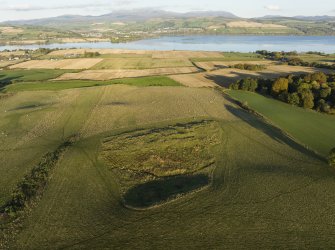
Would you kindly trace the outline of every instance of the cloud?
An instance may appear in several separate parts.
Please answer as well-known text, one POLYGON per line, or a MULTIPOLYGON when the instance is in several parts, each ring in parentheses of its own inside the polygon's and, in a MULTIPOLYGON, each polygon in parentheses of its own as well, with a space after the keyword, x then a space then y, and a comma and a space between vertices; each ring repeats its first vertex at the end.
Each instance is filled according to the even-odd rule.
MULTIPOLYGON (((87 9, 94 8, 109 7, 112 5, 105 3, 96 3, 94 4, 82 4, 62 5, 44 6, 25 4, 9 5, 0 7, 0 11, 24 11, 22 12, 29 11, 50 10, 55 10, 74 9, 87 9)), ((122 4, 123 1, 119 1, 119 4, 122 4)))
POLYGON ((281 10, 280 6, 276 5, 267 5, 263 7, 266 9, 272 11, 280 11, 281 10))

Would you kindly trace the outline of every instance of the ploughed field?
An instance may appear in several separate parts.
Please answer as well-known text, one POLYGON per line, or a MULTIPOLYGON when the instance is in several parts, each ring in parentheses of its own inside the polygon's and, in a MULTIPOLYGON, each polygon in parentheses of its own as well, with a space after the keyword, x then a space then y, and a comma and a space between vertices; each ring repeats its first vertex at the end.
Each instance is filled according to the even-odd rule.
MULTIPOLYGON (((325 133, 312 127, 318 123, 328 130, 335 121, 322 115, 312 115, 308 120, 309 126, 298 127, 299 121, 306 123, 304 110, 262 100, 253 102, 252 98, 233 91, 226 92, 235 98, 246 99, 251 106, 261 112, 279 128, 240 108, 225 95, 222 88, 217 88, 214 80, 204 76, 207 72, 177 75, 98 81, 87 80, 51 81, 65 74, 77 74, 76 69, 38 70, 3 70, 1 79, 15 79, 14 83, 4 86, 0 101, 0 164, 1 170, 0 207, 4 207, 10 201, 16 186, 40 164, 48 153, 58 152, 60 145, 66 145, 53 168, 49 170, 46 184, 38 190, 38 195, 28 202, 24 210, 13 215, 14 221, 6 213, 1 214, 0 248, 26 249, 67 248, 71 249, 136 248, 172 249, 189 248, 296 248, 330 248, 334 246, 335 214, 334 192, 335 186, 335 170, 329 167, 322 156, 332 146, 325 133), (294 124, 284 123, 280 115, 287 113, 298 118, 294 124), (267 106, 273 105, 274 109, 261 110, 262 103, 267 106), (297 141, 314 150, 308 149, 297 141), (311 137, 306 137, 303 130, 311 137)), ((185 55, 172 52, 192 63, 191 56, 205 56, 200 54, 185 55)), ((132 58, 149 54, 140 50, 134 55, 127 51, 127 57, 132 58)), ((169 58, 168 52, 149 52, 153 55, 169 58)), ((116 54, 100 53, 105 57, 123 55, 120 51, 116 54)), ((64 56, 64 51, 57 51, 57 56, 64 56)))

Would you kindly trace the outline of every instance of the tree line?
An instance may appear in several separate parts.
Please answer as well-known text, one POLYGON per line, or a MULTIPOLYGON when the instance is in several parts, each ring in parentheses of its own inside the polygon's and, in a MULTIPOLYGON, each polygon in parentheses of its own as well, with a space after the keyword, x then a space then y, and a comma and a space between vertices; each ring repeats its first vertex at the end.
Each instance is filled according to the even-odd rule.
POLYGON ((244 63, 246 64, 238 63, 240 64, 231 65, 230 68, 234 68, 242 70, 257 71, 265 70, 267 67, 265 65, 257 64, 252 64, 244 63))
MULTIPOLYGON (((260 50, 255 52, 265 57, 266 59, 278 61, 282 63, 287 64, 293 66, 298 66, 311 67, 335 70, 335 63, 331 64, 322 63, 316 62, 310 62, 304 61, 300 58, 298 53, 294 51, 290 52, 272 52, 264 50, 260 50)), ((313 54, 323 56, 327 55, 326 54, 319 52, 309 52, 306 54, 313 54)))
POLYGON ((321 72, 316 72, 316 73, 301 75, 299 76, 289 75, 285 77, 281 77, 274 79, 266 79, 250 78, 242 79, 230 85, 230 89, 257 92, 264 95, 269 95, 276 99, 290 104, 308 109, 313 109, 320 112, 331 114, 335 114, 335 74, 327 75, 321 72))

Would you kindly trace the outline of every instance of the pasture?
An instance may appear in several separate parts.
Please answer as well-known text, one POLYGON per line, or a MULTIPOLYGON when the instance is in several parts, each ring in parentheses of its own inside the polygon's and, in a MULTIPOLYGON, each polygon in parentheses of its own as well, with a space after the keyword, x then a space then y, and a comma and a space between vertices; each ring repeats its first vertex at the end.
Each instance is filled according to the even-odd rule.
MULTIPOLYGON (((81 69, 15 69, 0 71, 0 81, 3 85, 0 101, 0 208, 5 207, 18 184, 30 190, 29 182, 22 182, 25 176, 30 176, 46 154, 52 153, 70 137, 76 138, 64 151, 48 174, 49 178, 33 199, 26 202, 28 208, 16 213, 15 221, 2 210, 0 214, 0 248, 25 249, 188 249, 249 249, 274 249, 332 248, 335 244, 334 232, 335 210, 335 170, 329 167, 324 157, 333 146, 334 138, 335 117, 305 110, 249 92, 224 90, 215 84, 223 85, 239 77, 299 73, 307 68, 269 64, 264 72, 241 71, 234 69, 222 69, 199 73, 199 68, 179 65, 166 66, 174 61, 187 64, 197 56, 211 68, 216 63, 227 64, 225 54, 218 52, 172 52, 99 50, 99 58, 74 58, 72 64, 81 69), (247 104, 269 120, 271 124, 235 104, 226 94, 247 104), (119 59, 121 69, 85 69, 85 63, 92 68, 107 62, 106 67, 116 67, 119 59), (123 69, 136 66, 142 60, 150 61, 147 69, 123 69), (153 61, 164 64, 164 68, 154 68, 153 61), (99 60, 95 64, 87 59, 99 60)), ((254 55, 227 54, 237 61, 261 61, 254 55)), ((68 53, 85 53, 85 50, 62 50, 52 52, 53 56, 66 57, 68 53)))
POLYGON ((143 87, 152 86, 180 86, 180 83, 174 80, 167 77, 161 76, 153 76, 155 77, 132 78, 127 78, 105 81, 82 80, 60 81, 48 81, 30 82, 26 82, 18 83, 7 85, 4 89, 4 91, 10 93, 24 91, 29 91, 52 90, 60 90, 76 88, 82 88, 120 84, 143 87))
POLYGON ((250 107, 264 116, 276 125, 284 130, 303 144, 325 156, 327 156, 329 152, 335 145, 335 135, 334 131, 335 125, 335 116, 327 115, 310 110, 306 110, 269 98, 262 96, 258 94, 244 91, 238 91, 228 90, 228 94, 242 102, 246 102, 250 107), (301 128, 303 123, 303 129, 301 128))
MULTIPOLYGON (((72 101, 72 117, 69 123, 61 125, 68 134, 71 130, 80 131, 81 137, 64 155, 54 170, 42 198, 29 214, 11 246, 18 248, 123 248, 160 248, 201 247, 220 248, 223 244, 230 248, 246 248, 257 245, 262 248, 301 248, 305 246, 328 248, 334 244, 332 203, 323 204, 325 200, 332 201, 335 184, 334 171, 308 151, 256 117, 242 110, 222 97, 220 93, 210 89, 163 87, 140 88, 121 85, 61 91, 62 95, 72 96, 77 92, 77 101, 72 101), (181 173, 174 177, 166 176, 174 173, 174 168, 169 168, 180 164, 181 173), (134 173, 131 159, 135 159, 142 172, 134 173), (201 162, 211 164, 208 169, 202 170, 201 162), (163 164, 170 161, 174 164, 165 169, 163 164), (161 189, 163 193, 156 193, 152 191, 161 189), (153 177, 148 173, 153 173, 161 177, 153 177), (203 149, 200 145, 212 145, 203 149), (157 205, 157 196, 162 198, 157 205), (200 165, 191 164, 196 160, 200 165), (120 149, 126 148, 127 153, 120 149)), ((41 96, 47 97, 47 92, 41 92, 41 96)), ((24 92, 28 95, 36 92, 24 92)))

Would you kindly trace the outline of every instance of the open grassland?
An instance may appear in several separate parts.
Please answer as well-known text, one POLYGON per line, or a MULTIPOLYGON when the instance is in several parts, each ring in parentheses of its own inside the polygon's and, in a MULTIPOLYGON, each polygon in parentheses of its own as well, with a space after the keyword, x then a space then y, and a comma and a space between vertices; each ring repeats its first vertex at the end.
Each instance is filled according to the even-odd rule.
POLYGON ((92 69, 140 69, 161 68, 165 68, 172 67, 170 68, 181 67, 191 67, 193 66, 191 62, 189 60, 185 59, 162 59, 142 58, 112 58, 108 59, 105 59, 101 62, 94 66, 92 69))
POLYGON ((68 73, 64 74, 55 80, 98 80, 102 81, 106 80, 137 77, 153 76, 162 75, 185 74, 199 72, 199 69, 195 67, 176 67, 174 68, 158 68, 154 69, 132 70, 123 70, 125 69, 117 70, 87 70, 77 73, 68 73))
POLYGON ((51 81, 29 82, 18 83, 7 85, 4 89, 5 92, 34 91, 47 90, 61 90, 75 88, 81 88, 119 84, 143 87, 154 86, 180 86, 180 83, 174 80, 167 77, 161 76, 155 76, 153 77, 131 78, 127 78, 105 81, 81 80, 57 81, 51 81))
POLYGON ((262 96, 258 94, 244 91, 236 91, 228 90, 228 94, 242 102, 246 102, 253 109, 261 114, 305 145, 325 156, 327 156, 329 152, 335 145, 335 135, 334 131, 335 125, 335 116, 327 115, 293 106, 281 102, 273 99, 262 96))
POLYGON ((75 59, 53 60, 34 60, 23 62, 9 67, 12 69, 88 69, 92 67, 98 63, 102 61, 102 59, 98 58, 82 58, 80 59, 75 59))
MULTIPOLYGON (((5 94, 0 97, 0 208, 10 200, 12 192, 25 175, 31 173, 47 153, 54 152, 70 138, 75 138, 55 163, 46 184, 38 193, 38 197, 14 223, 8 222, 5 215, 0 214, 0 248, 23 249, 193 249, 253 249, 293 249, 314 248, 331 249, 335 244, 334 232, 335 226, 335 170, 326 165, 325 158, 309 150, 286 135, 285 131, 303 144, 325 156, 334 142, 335 117, 301 109, 249 92, 227 91, 229 95, 248 104, 281 129, 240 108, 217 88, 211 88, 215 83, 230 82, 236 77, 251 75, 269 76, 289 70, 300 74, 300 67, 286 66, 281 70, 269 64, 267 69, 268 73, 233 70, 227 76, 226 69, 197 73, 197 67, 182 67, 141 70, 93 70, 71 73, 66 70, 13 70, 0 72, 0 81, 10 83, 4 87, 5 94), (83 76, 87 74, 94 80, 106 79, 106 81, 80 80, 49 80, 83 76), (154 76, 138 78, 127 78, 149 73, 154 74, 171 74, 171 76, 154 76)), ((99 60, 117 57, 121 60, 128 58, 140 59, 153 57, 154 52, 122 51, 125 57, 120 54, 104 54, 99 60)), ((177 60, 187 60, 189 56, 197 55, 204 59, 208 52, 174 52, 180 55, 177 60)), ((169 58, 169 52, 155 52, 161 58, 169 58)), ((224 58, 223 54, 214 52, 211 58, 224 58)), ((206 62, 221 62, 221 60, 209 60, 206 62)))
MULTIPOLYGON (((334 244, 334 197, 335 179, 334 172, 321 160, 271 126, 227 101, 217 92, 211 89, 181 88, 139 88, 119 85, 89 89, 67 90, 59 93, 72 96, 77 92, 80 96, 73 103, 72 117, 67 125, 63 126, 67 132, 69 126, 80 133, 78 141, 68 149, 54 170, 42 198, 23 223, 22 228, 11 243, 11 247, 20 249, 51 248, 70 248, 74 249, 91 248, 159 248, 163 249, 198 248, 260 248, 331 248, 334 244), (126 205, 147 205, 159 195, 164 198, 171 194, 174 199, 169 202, 165 199, 158 206, 140 211, 127 208, 122 204, 127 199, 126 205), (211 171, 189 174, 200 166, 191 163, 196 159, 196 163, 207 162, 213 164, 211 171), (133 169, 132 159, 136 159, 136 165, 142 170, 132 179, 126 169, 133 169), (164 175, 179 164, 183 173, 174 177, 164 175), (147 171, 164 177, 153 180, 142 174, 147 171), (150 197, 139 203, 138 197, 150 197), (134 181, 131 185, 125 184, 123 180, 134 181), (172 160, 167 169, 164 163, 172 160), (89 103, 85 98, 89 96, 93 97, 89 103), (104 124, 103 129, 96 129, 100 124, 104 124), (202 144, 211 146, 202 148, 202 144)), ((48 97, 46 92, 40 92, 41 96, 48 97)))
POLYGON ((14 187, 18 182, 39 160, 46 152, 51 151, 61 143, 64 138, 78 131, 79 122, 86 117, 94 102, 97 97, 97 91, 93 90, 89 95, 85 97, 78 91, 69 91, 65 93, 45 92, 22 92, 5 99, 0 99, 0 139, 1 143, 0 152, 0 164, 2 168, 2 175, 0 196, 1 207, 8 198, 14 187))

